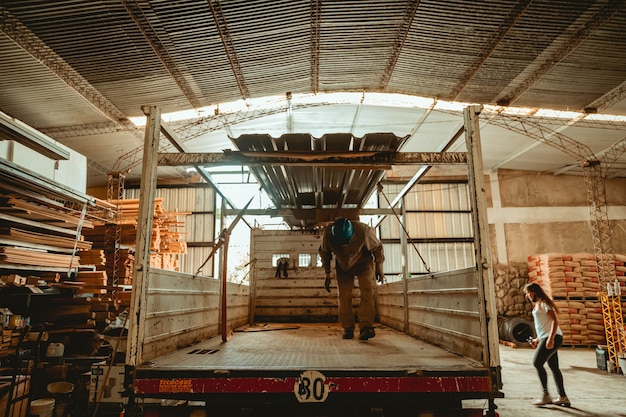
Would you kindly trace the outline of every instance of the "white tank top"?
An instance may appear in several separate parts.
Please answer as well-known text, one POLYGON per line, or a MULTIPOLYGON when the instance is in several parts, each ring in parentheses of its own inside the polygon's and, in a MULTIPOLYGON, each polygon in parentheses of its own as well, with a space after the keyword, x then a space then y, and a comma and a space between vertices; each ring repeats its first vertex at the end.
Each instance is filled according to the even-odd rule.
MULTIPOLYGON (((553 309, 549 305, 543 302, 537 302, 534 307, 532 313, 534 319, 534 323, 537 336, 540 339, 548 338, 549 337, 552 325, 552 319, 548 316, 548 312, 553 309)), ((557 326, 557 334, 562 336, 562 330, 557 326)))

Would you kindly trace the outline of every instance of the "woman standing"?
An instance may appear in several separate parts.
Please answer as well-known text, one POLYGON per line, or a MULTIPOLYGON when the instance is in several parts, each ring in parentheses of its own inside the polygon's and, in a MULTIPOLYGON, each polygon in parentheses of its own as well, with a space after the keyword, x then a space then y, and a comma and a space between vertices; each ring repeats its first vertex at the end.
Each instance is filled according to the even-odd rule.
POLYGON ((532 313, 537 337, 530 342, 536 349, 533 361, 533 365, 537 370, 543 390, 543 397, 533 403, 538 406, 549 404, 557 404, 568 408, 571 404, 565 392, 562 374, 559 367, 558 353, 557 352, 563 341, 562 331, 559 326, 557 317, 558 309, 554 302, 543 290, 537 283, 529 283, 524 288, 524 294, 533 304, 533 308, 532 313), (547 382, 547 375, 544 365, 547 362, 551 370, 558 390, 559 398, 553 401, 548 393, 547 382))

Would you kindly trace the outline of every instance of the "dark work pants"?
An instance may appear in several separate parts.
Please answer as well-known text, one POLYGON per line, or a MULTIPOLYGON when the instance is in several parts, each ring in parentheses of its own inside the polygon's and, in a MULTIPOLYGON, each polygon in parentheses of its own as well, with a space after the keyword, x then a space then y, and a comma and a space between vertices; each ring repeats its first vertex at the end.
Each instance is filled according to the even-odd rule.
POLYGON ((369 262, 359 266, 355 271, 347 272, 343 271, 337 267, 336 269, 337 275, 340 323, 344 329, 354 329, 355 323, 352 308, 352 291, 354 286, 355 275, 359 281, 360 303, 358 312, 359 324, 360 329, 367 326, 374 327, 375 309, 373 290, 375 275, 373 262, 369 262))
POLYGON ((554 341, 554 345, 552 349, 547 349, 546 346, 547 338, 540 339, 533 358, 533 364, 537 371, 544 391, 546 394, 548 392, 547 383, 547 373, 543 365, 547 362, 550 369, 551 369, 559 395, 564 396, 566 395, 564 387, 563 377, 559 367, 558 349, 562 344, 564 338, 560 335, 556 335, 554 341))

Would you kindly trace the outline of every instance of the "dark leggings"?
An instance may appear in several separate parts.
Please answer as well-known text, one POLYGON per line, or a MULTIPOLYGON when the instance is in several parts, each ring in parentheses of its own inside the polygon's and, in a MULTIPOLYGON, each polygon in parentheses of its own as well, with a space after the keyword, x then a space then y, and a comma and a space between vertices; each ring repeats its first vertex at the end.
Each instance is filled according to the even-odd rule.
POLYGON ((540 340, 536 349, 533 361, 533 365, 537 370, 544 392, 548 393, 547 384, 547 374, 544 365, 547 361, 548 365, 552 372, 559 395, 564 396, 566 395, 564 387, 563 378, 562 374, 559 368, 559 363, 557 350, 562 345, 563 339, 561 335, 556 335, 554 341, 554 347, 551 349, 547 349, 546 346, 547 339, 545 338, 540 340))

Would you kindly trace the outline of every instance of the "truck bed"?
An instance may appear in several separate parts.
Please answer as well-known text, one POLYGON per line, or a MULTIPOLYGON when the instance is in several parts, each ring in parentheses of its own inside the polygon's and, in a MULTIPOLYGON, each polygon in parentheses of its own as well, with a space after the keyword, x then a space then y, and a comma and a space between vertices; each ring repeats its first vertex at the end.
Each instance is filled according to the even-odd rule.
POLYGON ((444 371, 482 368, 481 364, 422 341, 380 324, 375 325, 376 337, 367 341, 358 341, 358 327, 353 340, 342 340, 343 329, 338 324, 314 324, 310 323, 298 324, 267 323, 243 327, 236 330, 227 342, 223 342, 221 336, 215 337, 164 356, 157 358, 142 368, 164 371, 177 372, 181 370, 188 372, 207 370, 244 370, 251 371, 274 370, 297 370, 318 369, 334 371, 350 370, 377 371, 400 371, 413 372, 417 370, 444 371))
POLYGON ((376 325, 376 337, 367 341, 341 339, 343 331, 337 324, 301 324, 267 323, 237 329, 227 342, 223 342, 221 335, 155 359, 135 369, 134 392, 138 398, 170 398, 207 401, 207 403, 238 406, 244 404, 298 404, 307 403, 342 404, 348 401, 374 406, 406 404, 460 406, 462 399, 489 398, 493 396, 490 370, 479 363, 417 339, 386 326, 376 325))

